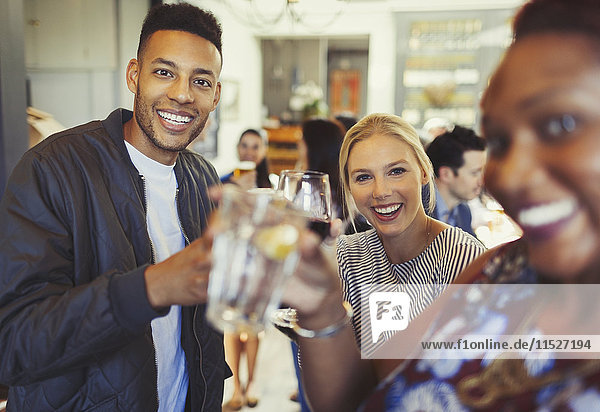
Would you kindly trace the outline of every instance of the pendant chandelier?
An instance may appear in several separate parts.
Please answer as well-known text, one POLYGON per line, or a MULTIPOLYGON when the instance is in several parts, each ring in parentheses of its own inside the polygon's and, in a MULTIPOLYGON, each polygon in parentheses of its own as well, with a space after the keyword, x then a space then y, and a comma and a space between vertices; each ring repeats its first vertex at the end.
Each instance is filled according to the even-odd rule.
POLYGON ((233 15, 244 24, 259 30, 268 31, 277 25, 284 24, 292 27, 299 26, 309 30, 316 31, 323 30, 332 24, 343 11, 349 0, 226 0, 226 4, 233 15))

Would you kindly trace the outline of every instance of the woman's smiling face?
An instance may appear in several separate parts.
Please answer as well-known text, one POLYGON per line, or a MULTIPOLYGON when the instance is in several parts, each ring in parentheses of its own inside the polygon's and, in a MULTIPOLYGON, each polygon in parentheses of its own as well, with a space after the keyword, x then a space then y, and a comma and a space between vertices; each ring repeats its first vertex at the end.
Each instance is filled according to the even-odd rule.
POLYGON ((528 243, 531 264, 541 273, 557 280, 572 281, 597 281, 600 273, 600 56, 598 45, 579 34, 535 34, 520 40, 510 49, 491 82, 482 102, 483 120, 483 133, 487 140, 489 156, 485 172, 485 185, 523 229, 528 243))
POLYGON ((427 182, 425 174, 420 167, 414 152, 410 145, 396 137, 378 134, 374 134, 368 138, 355 143, 349 154, 348 163, 349 188, 355 203, 360 213, 364 215, 374 227, 382 238, 392 238, 403 233, 413 222, 418 213, 424 213, 421 198, 421 186, 427 182))

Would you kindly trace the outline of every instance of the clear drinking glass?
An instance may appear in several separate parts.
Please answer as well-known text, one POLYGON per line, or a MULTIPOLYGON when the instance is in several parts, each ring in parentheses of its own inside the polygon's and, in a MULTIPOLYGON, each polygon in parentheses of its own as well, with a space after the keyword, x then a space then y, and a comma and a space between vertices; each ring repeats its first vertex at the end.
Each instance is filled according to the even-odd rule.
POLYGON ((280 174, 278 189, 283 195, 287 199, 293 203, 301 210, 305 212, 309 220, 309 228, 316 232, 323 238, 329 235, 331 220, 332 222, 332 197, 329 179, 329 175, 325 173, 314 171, 284 170, 280 174))
POLYGON ((209 278, 207 310, 207 318, 219 330, 230 333, 246 332, 255 334, 261 331, 271 318, 273 310, 278 308, 285 280, 294 272, 299 259, 297 245, 300 232, 306 225, 306 218, 277 192, 271 189, 254 189, 246 192, 230 187, 224 187, 222 200, 216 215, 216 233, 213 243, 212 256, 213 264, 209 278))
MULTIPOLYGON (((329 235, 332 218, 332 196, 328 174, 316 171, 284 170, 280 174, 278 189, 286 199, 290 201, 300 210, 304 212, 308 219, 308 227, 324 239, 329 235)), ((296 320, 296 311, 292 308, 281 308, 274 311, 271 317, 271 321, 276 328, 292 339, 296 338, 295 333, 292 328, 296 320)))

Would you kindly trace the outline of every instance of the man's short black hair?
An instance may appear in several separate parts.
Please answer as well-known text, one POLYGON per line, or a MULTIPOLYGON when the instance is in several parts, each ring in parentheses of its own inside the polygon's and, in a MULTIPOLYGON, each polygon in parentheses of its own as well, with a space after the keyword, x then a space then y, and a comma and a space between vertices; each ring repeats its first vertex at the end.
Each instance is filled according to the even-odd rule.
POLYGON ((222 59, 222 30, 221 26, 214 15, 210 12, 186 3, 178 4, 163 4, 152 7, 149 11, 143 23, 140 35, 137 54, 139 60, 150 36, 156 32, 162 30, 171 30, 182 31, 194 34, 204 38, 214 44, 218 51, 222 59))
POLYGON ((432 163, 436 177, 439 177, 439 171, 440 167, 445 166, 450 167, 456 175, 459 168, 464 165, 464 152, 473 150, 478 151, 483 151, 486 147, 486 143, 484 139, 480 137, 471 129, 456 125, 452 131, 448 131, 437 137, 430 143, 426 151, 432 163))

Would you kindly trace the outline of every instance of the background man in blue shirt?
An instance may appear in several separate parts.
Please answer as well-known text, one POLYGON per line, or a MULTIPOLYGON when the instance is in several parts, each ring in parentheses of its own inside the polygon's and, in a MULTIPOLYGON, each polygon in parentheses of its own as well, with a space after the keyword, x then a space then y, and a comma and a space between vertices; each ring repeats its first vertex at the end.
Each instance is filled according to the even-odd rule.
POLYGON ((471 211, 466 203, 480 194, 483 184, 483 169, 485 164, 486 148, 485 140, 480 137, 471 129, 459 126, 455 126, 452 131, 447 132, 439 136, 431 142, 426 151, 432 162, 435 174, 436 198, 436 206, 432 213, 433 217, 474 235, 471 223, 471 211))

